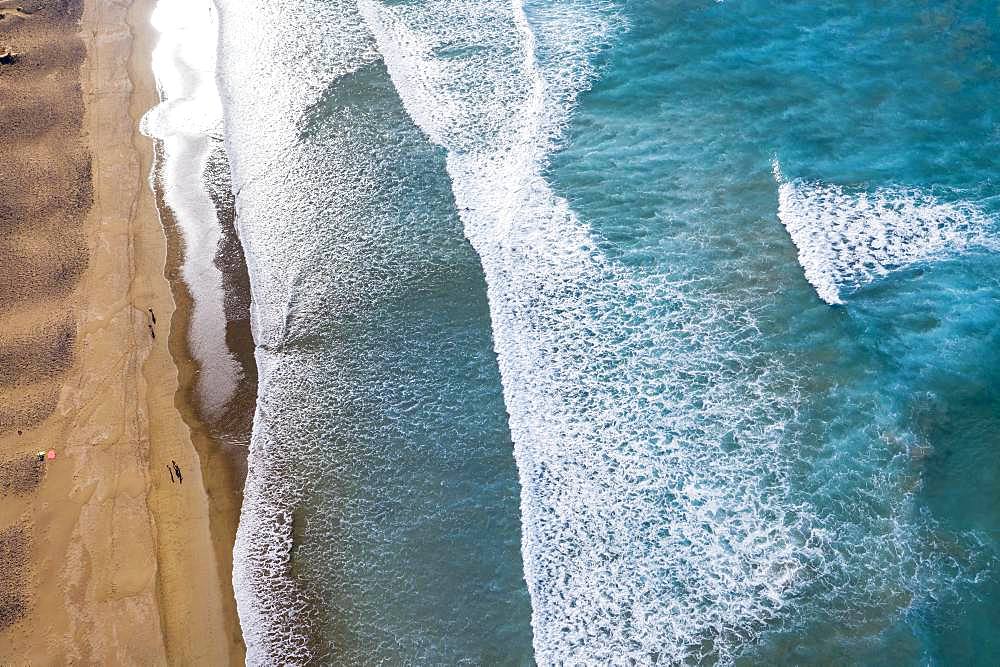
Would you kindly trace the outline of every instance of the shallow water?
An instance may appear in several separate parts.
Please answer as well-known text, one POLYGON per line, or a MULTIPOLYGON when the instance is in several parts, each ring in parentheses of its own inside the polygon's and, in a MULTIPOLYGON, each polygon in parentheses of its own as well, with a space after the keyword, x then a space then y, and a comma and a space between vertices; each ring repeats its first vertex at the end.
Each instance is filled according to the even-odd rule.
POLYGON ((997 194, 999 10, 995 3, 853 2, 823 9, 810 3, 541 1, 307 2, 221 3, 220 84, 242 238, 251 271, 261 387, 234 575, 250 662, 581 663, 994 663, 997 657, 997 436, 997 194))
POLYGON ((215 83, 217 25, 210 0, 175 0, 158 4, 150 20, 159 37, 153 55, 153 67, 161 102, 142 119, 142 131, 156 141, 156 164, 150 178, 166 209, 162 213, 168 226, 177 230, 181 245, 180 276, 193 302, 186 342, 199 368, 195 391, 199 415, 230 440, 236 440, 223 425, 225 413, 247 375, 227 343, 227 326, 240 315, 233 313, 234 292, 217 260, 223 248, 224 232, 218 209, 221 198, 214 193, 230 189, 225 155, 222 145, 222 109, 215 83))

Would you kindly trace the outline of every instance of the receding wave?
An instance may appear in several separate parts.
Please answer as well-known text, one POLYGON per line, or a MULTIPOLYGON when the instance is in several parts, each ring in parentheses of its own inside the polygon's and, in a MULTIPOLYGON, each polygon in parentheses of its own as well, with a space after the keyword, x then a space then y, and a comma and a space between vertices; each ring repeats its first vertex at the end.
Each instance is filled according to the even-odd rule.
POLYGON ((259 376, 258 397, 241 518, 234 550, 233 580, 249 664, 303 664, 316 659, 313 639, 317 624, 314 600, 291 573, 296 509, 304 493, 302 481, 291 474, 291 462, 313 443, 300 443, 300 448, 284 445, 275 434, 275 403, 288 399, 281 390, 283 363, 289 361, 280 353, 289 336, 290 304, 296 299, 296 283, 308 270, 308 239, 295 224, 315 219, 325 203, 313 196, 314 182, 293 179, 284 172, 288 165, 311 160, 300 147, 301 118, 331 82, 377 59, 373 44, 351 0, 332 2, 324 0, 216 0, 220 21, 218 85, 223 104, 226 140, 238 213, 237 228, 245 250, 253 297, 251 314, 259 376))
POLYGON ((841 304, 844 294, 886 275, 891 271, 917 263, 946 257, 973 247, 989 247, 993 245, 986 233, 989 221, 981 209, 968 202, 946 202, 915 188, 878 188, 872 191, 852 191, 841 186, 800 180, 787 180, 782 176, 779 164, 774 161, 774 174, 779 190, 779 218, 798 249, 798 257, 806 278, 813 286, 821 299, 830 304, 841 304))
POLYGON ((188 344, 199 364, 197 393, 204 415, 217 419, 236 391, 241 378, 239 365, 225 343, 226 320, 222 272, 213 264, 221 237, 216 208, 205 186, 209 161, 213 152, 219 150, 218 137, 222 130, 221 106, 214 82, 216 25, 211 13, 211 0, 189 0, 184 3, 160 3, 150 19, 159 33, 159 41, 152 57, 161 101, 143 117, 142 130, 158 141, 158 178, 165 202, 170 209, 184 240, 184 260, 181 267, 183 279, 193 298, 188 344))

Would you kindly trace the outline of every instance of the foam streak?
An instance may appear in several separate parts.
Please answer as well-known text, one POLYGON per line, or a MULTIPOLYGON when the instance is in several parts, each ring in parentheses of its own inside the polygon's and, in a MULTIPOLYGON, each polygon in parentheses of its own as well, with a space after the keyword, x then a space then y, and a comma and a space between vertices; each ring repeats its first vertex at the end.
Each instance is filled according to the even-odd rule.
POLYGON ((564 199, 554 194, 541 173, 577 95, 592 76, 590 58, 615 22, 604 3, 540 4, 527 13, 520 3, 487 2, 457 7, 447 1, 388 7, 370 0, 359 0, 359 9, 374 34, 406 109, 431 140, 446 148, 456 204, 486 273, 494 334, 521 480, 525 574, 532 598, 535 657, 542 664, 663 659, 677 662, 703 653, 725 661, 781 611, 817 545, 807 512, 787 503, 780 453, 784 426, 794 413, 794 396, 773 396, 767 387, 781 371, 744 344, 752 338, 753 320, 704 295, 697 298, 657 278, 637 275, 609 261, 564 199), (536 36, 529 15, 546 28, 536 36))
POLYGON ((977 246, 988 247, 993 245, 985 233, 988 223, 987 217, 977 206, 966 202, 945 202, 916 189, 898 188, 879 188, 871 192, 852 192, 840 186, 798 180, 788 181, 783 178, 779 164, 774 162, 774 175, 778 184, 779 218, 798 249, 798 256, 806 277, 821 299, 829 304, 843 304, 843 294, 883 277, 895 270, 918 263, 944 258, 977 246))

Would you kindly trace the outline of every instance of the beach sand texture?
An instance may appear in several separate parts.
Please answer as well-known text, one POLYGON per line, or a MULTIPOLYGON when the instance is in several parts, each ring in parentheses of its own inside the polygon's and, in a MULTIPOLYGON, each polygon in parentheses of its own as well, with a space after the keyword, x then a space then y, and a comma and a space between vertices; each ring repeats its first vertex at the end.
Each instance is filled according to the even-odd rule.
POLYGON ((0 272, 0 610, 0 664, 240 664, 243 650, 229 578, 235 490, 219 488, 233 477, 202 460, 178 400, 178 367, 169 349, 174 300, 164 273, 166 242, 148 182, 153 144, 138 133, 138 118, 157 101, 149 63, 152 41, 148 21, 150 0, 0 1, 0 272), (39 464, 35 452, 55 449, 56 459, 39 464), (174 460, 183 472, 183 485, 168 473, 174 460), (218 504, 225 505, 226 518, 210 517, 218 504), (228 497, 210 502, 206 487, 228 497), (154 339, 149 308, 157 314, 154 339))

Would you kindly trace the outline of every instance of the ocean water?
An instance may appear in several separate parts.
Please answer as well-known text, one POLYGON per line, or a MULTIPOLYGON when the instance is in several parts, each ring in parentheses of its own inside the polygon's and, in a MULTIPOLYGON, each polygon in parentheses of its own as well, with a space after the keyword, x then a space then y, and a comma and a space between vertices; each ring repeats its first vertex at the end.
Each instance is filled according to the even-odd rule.
POLYGON ((996 2, 843 2, 533 0, 515 1, 219 0, 218 82, 240 234, 251 276, 260 389, 233 575, 250 664, 995 664, 998 659, 1000 510, 998 296, 1000 8, 996 2))

